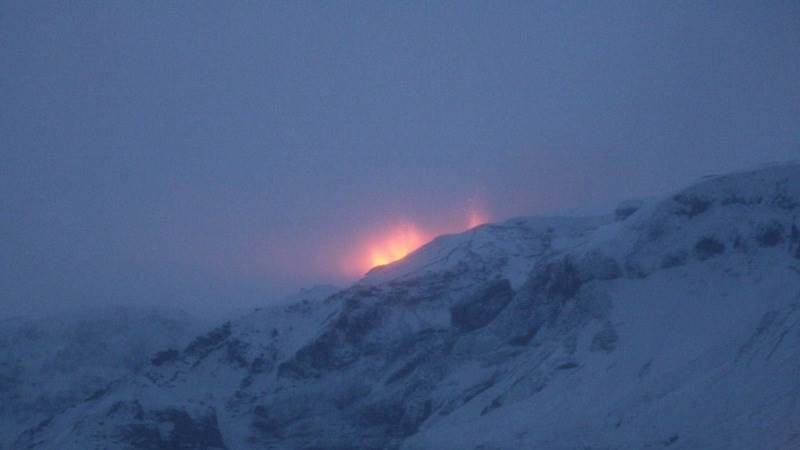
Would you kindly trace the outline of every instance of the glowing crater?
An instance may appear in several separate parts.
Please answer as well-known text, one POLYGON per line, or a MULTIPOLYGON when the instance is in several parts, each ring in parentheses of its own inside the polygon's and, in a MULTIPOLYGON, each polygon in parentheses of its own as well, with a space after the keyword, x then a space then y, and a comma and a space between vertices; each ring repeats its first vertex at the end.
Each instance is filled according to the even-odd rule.
POLYGON ((454 225, 444 227, 434 230, 424 230, 410 222, 404 222, 386 231, 365 236, 351 254, 342 261, 342 271, 350 276, 360 276, 376 267, 387 265, 402 259, 431 240, 434 236, 446 233, 459 232, 473 228, 487 222, 489 217, 484 211, 473 206, 466 213, 466 217, 454 225))
POLYGON ((427 242, 428 238, 413 225, 409 224, 405 224, 396 228, 384 236, 380 237, 377 241, 370 244, 369 255, 369 269, 391 263, 400 260, 427 242))

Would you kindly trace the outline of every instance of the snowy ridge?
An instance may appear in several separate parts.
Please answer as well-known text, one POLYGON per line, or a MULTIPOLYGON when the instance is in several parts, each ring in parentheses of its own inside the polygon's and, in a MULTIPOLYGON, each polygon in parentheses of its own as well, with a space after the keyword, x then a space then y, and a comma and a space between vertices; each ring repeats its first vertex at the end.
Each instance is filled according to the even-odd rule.
POLYGON ((152 354, 166 346, 176 343, 184 344, 205 327, 204 323, 179 311, 150 308, 115 307, 98 309, 90 312, 71 312, 55 316, 33 317, 16 317, 0 322, 0 429, 0 448, 12 448, 11 443, 21 429, 31 427, 70 406, 80 402, 118 378, 126 376, 148 363, 152 354))
POLYGON ((593 218, 523 218, 479 227, 462 234, 440 237, 403 260, 373 271, 349 288, 334 293, 311 291, 294 303, 266 308, 225 324, 181 347, 162 350, 147 366, 79 404, 19 433, 13 448, 66 449, 272 448, 277 449, 644 449, 791 449, 800 447, 800 205, 800 164, 790 163, 705 179, 666 198, 622 205, 613 215, 593 218))

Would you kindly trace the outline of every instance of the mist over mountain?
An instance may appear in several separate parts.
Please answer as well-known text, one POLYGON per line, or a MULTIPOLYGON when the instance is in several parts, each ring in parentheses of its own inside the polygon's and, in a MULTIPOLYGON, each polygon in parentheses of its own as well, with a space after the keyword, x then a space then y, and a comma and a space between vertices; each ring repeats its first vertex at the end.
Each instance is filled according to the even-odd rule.
POLYGON ((703 2, 611 1, 591 2, 269 1, 0 1, 0 450, 401 450, 696 450, 795 450, 800 448, 800 191, 800 1, 794 0, 703 2))
POLYGON ((155 353, 171 345, 184 344, 210 325, 208 320, 172 308, 123 307, 89 307, 82 310, 37 316, 17 316, 0 321, 0 423, 0 448, 14 448, 12 443, 19 430, 31 427, 67 408, 81 402, 116 379, 130 375, 148 364, 155 353))
MULTIPOLYGON (((587 217, 524 217, 480 226, 466 232, 439 237, 402 260, 373 270, 347 288, 320 287, 304 291, 282 305, 267 306, 227 321, 189 339, 183 321, 149 316, 86 327, 58 334, 65 350, 50 351, 21 373, 10 360, 3 363, 2 392, 6 399, 1 425, 4 448, 59 449, 520 449, 792 449, 800 447, 800 166, 793 162, 707 178, 667 196, 624 203, 606 215, 587 217), (93 385, 61 386, 88 364, 116 365, 108 351, 142 340, 137 328, 147 336, 147 344, 135 344, 138 356, 93 385), (24 392, 36 391, 60 401, 31 407, 24 392)), ((38 335, 53 334, 45 327, 5 322, 0 325, 6 355, 22 355, 38 335)))
POLYGON ((395 258, 370 257, 373 241, 410 222, 419 233, 414 248, 438 235, 466 230, 474 208, 482 222, 500 222, 513 217, 581 210, 599 214, 631 196, 662 195, 709 173, 726 173, 769 161, 787 161, 800 155, 800 3, 796 0, 701 2, 618 0, 611 2, 295 2, 99 1, 17 0, 0 6, 0 318, 117 305, 166 306, 213 316, 249 309, 314 284, 351 285, 373 265, 395 258))

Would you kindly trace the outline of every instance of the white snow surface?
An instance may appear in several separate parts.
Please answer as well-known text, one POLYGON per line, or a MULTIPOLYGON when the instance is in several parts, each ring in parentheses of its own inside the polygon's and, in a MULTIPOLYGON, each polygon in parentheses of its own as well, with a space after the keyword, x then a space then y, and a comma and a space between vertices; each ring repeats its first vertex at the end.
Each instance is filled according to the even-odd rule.
POLYGON ((372 272, 345 290, 318 289, 306 292, 287 304, 268 307, 228 322, 175 351, 159 353, 151 362, 116 380, 108 388, 32 426, 3 430, 16 436, 12 448, 61 449, 271 448, 276 449, 800 449, 800 164, 787 163, 706 179, 666 197, 626 204, 609 216, 584 218, 521 218, 439 238, 400 261, 372 272))
POLYGON ((149 307, 102 307, 90 311, 76 310, 53 315, 13 317, 0 321, 0 423, 0 448, 12 448, 12 442, 21 429, 31 427, 103 389, 114 380, 129 375, 148 363, 154 353, 169 346, 184 346, 195 335, 207 326, 204 321, 177 310, 149 307))

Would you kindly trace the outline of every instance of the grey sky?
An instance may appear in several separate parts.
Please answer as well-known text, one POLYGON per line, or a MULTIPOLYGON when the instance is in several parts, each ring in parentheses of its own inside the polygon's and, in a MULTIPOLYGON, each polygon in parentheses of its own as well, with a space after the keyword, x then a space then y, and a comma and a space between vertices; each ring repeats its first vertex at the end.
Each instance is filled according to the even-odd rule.
POLYGON ((4 2, 0 2, 0 233, 0 314, 83 303, 161 303, 199 309, 253 304, 305 284, 352 280, 335 269, 359 237, 406 219, 426 229, 444 229, 457 222, 471 202, 480 202, 493 220, 571 208, 604 206, 627 197, 664 192, 704 175, 800 155, 800 2, 783 2, 252 2, 4 2))

